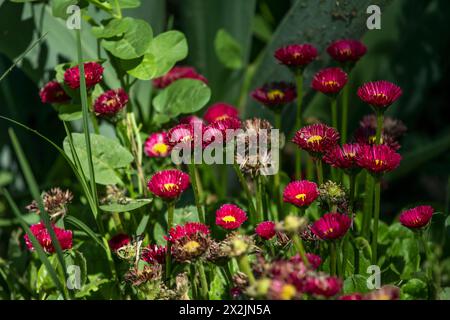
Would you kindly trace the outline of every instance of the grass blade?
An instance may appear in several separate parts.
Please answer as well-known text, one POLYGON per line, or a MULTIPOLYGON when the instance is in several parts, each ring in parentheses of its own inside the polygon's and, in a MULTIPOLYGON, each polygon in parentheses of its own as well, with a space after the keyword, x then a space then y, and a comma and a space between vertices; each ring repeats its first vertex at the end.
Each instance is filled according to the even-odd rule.
POLYGON ((104 247, 104 244, 100 239, 96 233, 83 222, 80 220, 72 216, 66 216, 65 221, 77 228, 83 231, 98 244, 103 248, 106 250, 107 248, 104 247))

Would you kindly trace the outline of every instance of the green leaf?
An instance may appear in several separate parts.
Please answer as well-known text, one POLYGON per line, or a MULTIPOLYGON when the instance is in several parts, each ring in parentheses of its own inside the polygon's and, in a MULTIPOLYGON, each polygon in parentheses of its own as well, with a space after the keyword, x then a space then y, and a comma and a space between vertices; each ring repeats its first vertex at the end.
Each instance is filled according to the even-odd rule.
POLYGON ((153 35, 151 27, 147 22, 143 20, 126 17, 117 22, 115 18, 107 24, 102 31, 97 30, 96 36, 104 38, 101 42, 102 46, 113 55, 121 59, 128 60, 137 58, 142 56, 148 49, 152 40, 153 35), (117 36, 123 33, 121 37, 117 36))
POLYGON ((67 10, 68 7, 72 5, 76 5, 80 2, 77 0, 51 0, 51 4, 52 12, 53 16, 65 19, 68 17, 67 10))
POLYGON ((159 35, 153 39, 147 52, 139 61, 124 61, 123 66, 130 75, 142 80, 149 80, 166 74, 178 61, 182 60, 187 56, 188 50, 187 42, 184 34, 178 31, 169 31, 159 35))
POLYGON ((140 208, 152 202, 152 199, 128 199, 130 200, 126 203, 114 203, 105 205, 101 205, 100 207, 103 211, 112 212, 125 212, 132 211, 136 209, 140 208))
POLYGON ((93 35, 98 38, 109 38, 117 36, 122 36, 129 28, 132 22, 131 18, 126 18, 122 19, 113 19, 108 22, 105 26, 94 26, 91 30, 93 35))
POLYGON ((214 272, 214 277, 210 284, 210 288, 208 293, 209 295, 209 299, 212 300, 221 300, 226 298, 227 281, 226 280, 220 271, 221 270, 216 268, 214 272))
POLYGON ((367 285, 367 279, 366 277, 362 275, 357 274, 349 277, 345 279, 344 284, 344 289, 343 289, 345 294, 354 293, 364 293, 369 291, 367 285))
POLYGON ((67 121, 69 122, 78 120, 82 118, 82 113, 81 106, 77 104, 65 104, 57 106, 58 114, 59 119, 63 121, 67 121))
POLYGON ((101 274, 98 274, 94 275, 90 275, 88 276, 89 282, 83 286, 80 290, 76 292, 75 297, 80 299, 81 298, 88 297, 93 292, 94 292, 98 291, 101 286, 102 285, 108 283, 110 280, 104 278, 103 279, 101 274))
MULTIPOLYGON (((124 9, 131 8, 135 8, 140 6, 141 4, 139 0, 117 0, 118 4, 119 4, 120 8, 124 9)), ((115 4, 116 0, 109 0, 109 1, 114 8, 115 4)))
POLYGON ((163 113, 172 118, 176 117, 180 114, 184 114, 193 113, 199 110, 206 105, 210 98, 211 92, 208 86, 201 81, 192 79, 181 79, 174 82, 169 86, 162 90, 153 100, 153 104, 157 112, 163 113))
POLYGON ((5 171, 0 171, 0 187, 1 187, 5 186, 9 184, 13 181, 13 177, 12 173, 5 171))
MULTIPOLYGON (((133 155, 117 141, 97 134, 90 134, 92 149, 92 157, 95 174, 95 179, 96 183, 104 185, 113 184, 123 184, 116 170, 128 166, 133 160, 133 155)), ((88 161, 85 142, 84 135, 79 133, 73 133, 72 135, 74 146, 80 161, 83 171, 88 179, 88 161)), ((64 151, 69 158, 73 161, 68 138, 66 137, 63 144, 64 151)))
POLYGON ((423 281, 419 279, 410 279, 408 282, 401 287, 401 298, 407 300, 427 299, 428 297, 428 285, 423 281))
POLYGON ((439 297, 441 301, 442 300, 450 300, 450 287, 445 287, 444 289, 443 287, 439 297))
POLYGON ((69 215, 65 217, 65 221, 78 229, 83 231, 93 240, 101 247, 106 250, 109 250, 109 248, 106 248, 104 244, 98 235, 89 227, 83 222, 80 220, 71 215, 69 215))
POLYGON ((242 51, 240 46, 238 42, 227 32, 223 29, 221 29, 217 32, 214 43, 215 49, 216 54, 219 59, 227 68, 234 69, 239 69, 243 67, 242 51))

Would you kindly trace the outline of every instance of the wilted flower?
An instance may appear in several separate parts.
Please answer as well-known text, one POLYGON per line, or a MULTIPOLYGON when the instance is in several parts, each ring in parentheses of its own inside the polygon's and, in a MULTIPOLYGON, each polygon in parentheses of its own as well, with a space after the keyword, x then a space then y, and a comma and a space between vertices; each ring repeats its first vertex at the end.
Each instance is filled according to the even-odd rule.
POLYGON ((400 296, 400 290, 398 287, 390 285, 385 285, 379 289, 371 292, 365 295, 364 294, 363 300, 398 300, 400 296))
POLYGON ((206 235, 210 234, 210 231, 207 225, 197 222, 188 222, 182 226, 178 226, 174 227, 169 230, 169 235, 165 237, 169 242, 174 243, 175 241, 184 237, 189 237, 196 234, 197 233, 202 233, 206 235))
MULTIPOLYGON (((104 68, 98 63, 94 62, 88 62, 84 64, 85 77, 86 83, 86 87, 91 88, 101 81, 103 73, 104 68)), ((67 69, 64 74, 64 81, 70 88, 74 89, 78 89, 80 86, 80 71, 78 65, 67 69)))
POLYGON ((301 231, 300 236, 303 241, 310 242, 314 242, 319 240, 319 238, 312 232, 311 228, 313 224, 309 224, 301 231))
POLYGON ((324 124, 315 124, 306 126, 297 131, 292 141, 296 144, 302 149, 308 151, 311 155, 315 157, 319 157, 326 152, 336 145, 338 141, 340 136, 338 131, 334 128, 328 126, 324 124))
POLYGON ((207 79, 203 76, 198 73, 193 67, 175 66, 168 73, 161 77, 157 78, 153 80, 153 85, 157 88, 162 89, 168 86, 178 79, 194 79, 199 80, 207 84, 207 79))
POLYGON ((196 232, 179 238, 172 242, 171 253, 172 257, 177 261, 182 262, 189 262, 195 259, 199 258, 206 253, 209 247, 211 240, 208 234, 201 232, 196 232))
POLYGON ((342 287, 342 282, 339 278, 331 276, 321 275, 317 275, 319 276, 314 276, 308 277, 304 285, 304 292, 317 296, 328 297, 332 297, 336 295, 341 291, 342 287))
POLYGON ((64 103, 70 101, 70 97, 66 94, 61 85, 61 84, 56 81, 51 81, 44 85, 44 86, 40 91, 39 93, 42 103, 64 103))
POLYGON ((255 231, 257 235, 263 239, 268 240, 272 238, 276 235, 275 224, 273 221, 263 221, 256 226, 255 231))
MULTIPOLYGON (((407 129, 405 125, 399 120, 388 117, 384 117, 384 122, 381 134, 380 140, 381 144, 385 144, 395 150, 400 149, 400 145, 397 140, 405 133, 407 129)), ((354 137, 355 141, 361 144, 375 144, 376 140, 376 135, 377 121, 375 115, 369 115, 364 117, 360 123, 360 127, 355 131, 354 137)))
MULTIPOLYGON (((393 138, 393 139, 397 139, 404 135, 407 130, 407 128, 401 120, 397 119, 387 116, 383 117, 383 129, 382 127, 383 134, 393 138)), ((365 116, 364 116, 360 122, 360 127, 369 127, 375 129, 377 128, 377 119, 375 114, 370 114, 365 116)))
POLYGON ((277 224, 276 229, 276 230, 281 232, 285 232, 289 234, 294 234, 300 232, 306 227, 307 223, 307 219, 304 217, 300 217, 292 215, 287 215, 283 221, 283 222, 277 224))
POLYGON ((153 244, 143 248, 142 250, 141 259, 150 264, 164 264, 165 262, 166 251, 167 249, 166 247, 157 245, 158 244, 153 244))
POLYGON ((161 279, 162 269, 161 265, 157 264, 151 265, 144 265, 142 269, 138 269, 137 267, 134 267, 125 274, 125 281, 135 286, 140 286, 148 282, 152 282, 161 279))
POLYGON ((337 183, 332 181, 328 181, 319 186, 319 197, 321 204, 325 205, 335 205, 339 208, 345 207, 347 200, 347 196, 343 186, 339 183, 337 183))
POLYGON ((348 173, 353 174, 359 171, 360 169, 357 165, 356 161, 356 157, 360 151, 360 144, 356 143, 351 144, 345 144, 341 146, 336 145, 326 152, 322 159, 323 161, 333 167, 343 169, 348 173))
POLYGON ((283 195, 283 201, 290 203, 298 207, 306 207, 310 205, 318 196, 317 185, 313 182, 305 180, 301 180, 295 181, 289 183, 284 190, 283 195))
POLYGON ((422 205, 402 212, 399 219, 401 224, 411 229, 420 229, 428 225, 432 217, 434 210, 431 206, 422 205))
POLYGON ((349 228, 351 224, 351 219, 347 215, 338 213, 328 213, 323 215, 319 220, 315 221, 310 230, 316 235, 323 240, 333 240, 338 239, 343 237, 349 228))
POLYGON ((349 39, 340 39, 342 40, 337 40, 330 44, 327 50, 328 53, 333 59, 342 63, 354 63, 358 61, 362 56, 364 56, 367 51, 366 46, 361 42, 357 40, 349 39))
POLYGON ((230 257, 237 257, 253 252, 256 248, 252 237, 236 233, 231 233, 222 241, 221 245, 222 251, 230 257))
MULTIPOLYGON (((50 235, 44 223, 40 222, 35 224, 30 227, 30 230, 43 249, 47 253, 54 253, 55 251, 50 235)), ((52 225, 53 230, 60 245, 62 250, 72 249, 72 231, 62 229, 52 225)), ((28 234, 25 234, 24 238, 27 246, 30 251, 34 250, 33 244, 29 238, 28 234)))
POLYGON ((362 145, 359 153, 356 158, 358 165, 363 168, 367 170, 372 174, 377 175, 381 175, 385 173, 393 170, 399 166, 401 160, 401 156, 388 146, 384 145, 362 145))
MULTIPOLYGON (((52 221, 55 221, 60 218, 65 216, 67 212, 67 205, 70 204, 73 199, 73 194, 68 190, 63 191, 59 188, 53 188, 48 191, 44 193, 42 197, 43 205, 45 210, 49 215, 52 221)), ((34 199, 26 208, 28 211, 40 214, 40 210, 37 203, 34 199)))
POLYGON ((312 88, 317 91, 318 91, 327 95, 334 96, 338 94, 342 89, 348 81, 348 77, 346 73, 342 69, 333 67, 334 68, 328 68, 321 70, 315 74, 312 83, 312 88))
POLYGON ((392 83, 387 81, 382 80, 380 81, 371 82, 363 84, 358 90, 357 93, 361 100, 379 110, 383 111, 389 106, 393 103, 401 96, 402 92, 401 88, 396 85, 392 83))
POLYGON ((294 70, 294 71, 301 70, 316 59, 317 55, 317 49, 309 44, 292 44, 280 48, 276 50, 274 56, 280 63, 285 65, 294 70))
POLYGON ((126 234, 120 233, 115 235, 108 241, 108 242, 110 249, 114 252, 127 245, 131 242, 131 238, 126 234))
POLYGON ((230 118, 239 118, 239 113, 237 109, 233 106, 229 104, 221 102, 218 102, 209 107, 204 114, 204 119, 209 123, 211 123, 215 121, 222 120, 230 118))
POLYGON ((109 90, 100 95, 96 100, 94 104, 94 109, 95 113, 101 116, 111 117, 119 113, 123 109, 125 108, 128 102, 129 98, 127 94, 123 88, 117 88, 119 89, 109 90))
POLYGON ((171 150, 171 146, 169 145, 169 141, 167 135, 167 133, 163 131, 164 132, 159 132, 150 134, 146 140, 144 146, 144 151, 147 156, 152 157, 165 157, 169 155, 171 150))
POLYGON ((223 204, 216 212, 216 225, 220 226, 225 229, 236 229, 240 227, 247 219, 247 215, 242 209, 237 206, 233 204, 223 204))
POLYGON ((294 85, 282 82, 272 82, 254 90, 251 94, 253 98, 267 107, 273 109, 274 111, 281 112, 283 106, 295 100, 296 96, 296 89, 294 85))
POLYGON ((174 169, 170 170, 166 170, 160 171, 154 174, 148 183, 148 189, 155 195, 163 199, 168 201, 176 199, 188 188, 189 184, 189 175, 179 170, 174 169))

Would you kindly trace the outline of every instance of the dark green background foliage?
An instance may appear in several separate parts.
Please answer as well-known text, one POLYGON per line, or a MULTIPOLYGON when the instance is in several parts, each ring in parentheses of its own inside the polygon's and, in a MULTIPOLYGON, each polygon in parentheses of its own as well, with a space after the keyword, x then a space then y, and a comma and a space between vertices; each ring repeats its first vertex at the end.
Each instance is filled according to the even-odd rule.
MULTIPOLYGON (((179 64, 193 65, 208 78, 212 96, 210 103, 217 101, 226 101, 239 106, 245 116, 259 115, 271 119, 271 114, 249 99, 249 91, 269 80, 293 80, 288 70, 274 62, 273 51, 279 46, 290 43, 310 42, 319 49, 320 57, 306 72, 306 83, 308 88, 312 76, 319 68, 333 64, 324 50, 332 40, 340 38, 362 38, 369 51, 352 72, 352 88, 350 98, 350 131, 355 130, 362 115, 370 113, 370 109, 359 101, 355 93, 357 86, 366 81, 384 79, 394 82, 402 87, 404 95, 387 113, 402 120, 409 129, 403 140, 400 151, 404 159, 398 170, 387 176, 382 199, 382 218, 387 221, 393 220, 402 208, 420 203, 433 205, 437 211, 448 213, 450 179, 450 125, 449 121, 450 81, 450 29, 448 23, 450 4, 449 0, 400 0, 384 1, 342 0, 301 0, 295 1, 263 0, 143 0, 140 8, 125 10, 125 15, 145 20, 151 24, 154 37, 169 29, 181 30, 186 36, 189 47, 188 57, 179 64), (222 29, 234 42, 237 61, 226 66, 215 50, 217 32, 222 29), (382 29, 368 31, 365 25, 367 15, 365 11, 369 4, 379 4, 382 8, 382 29)), ((36 129, 61 145, 65 134, 54 110, 46 105, 42 105, 38 96, 39 88, 54 76, 53 69, 56 64, 76 60, 75 35, 65 28, 63 20, 52 17, 50 10, 38 1, 32 5, 0 0, 0 75, 44 32, 49 32, 43 43, 30 52, 18 67, 0 82, 0 114, 14 119, 36 129)), ((16 130, 42 191, 56 185, 68 187, 73 183, 72 175, 61 157, 49 146, 28 132, 16 130)), ((15 199, 23 207, 30 199, 11 149, 7 131, 8 123, 0 121, 0 185, 11 184, 15 199)), ((7 220, 12 214, 0 199, 0 258, 15 249, 7 245, 11 235, 7 220)), ((306 117, 315 117, 328 121, 328 107, 326 100, 308 91, 306 117)), ((139 81, 133 89, 140 104, 148 111, 151 88, 151 81, 139 81)), ((83 32, 85 55, 93 59, 97 54, 97 43, 89 29, 85 28, 83 32)), ((104 77, 108 87, 119 87, 117 77, 110 65, 106 65, 104 77)), ((294 106, 284 109, 283 121, 286 134, 292 130, 294 106)))

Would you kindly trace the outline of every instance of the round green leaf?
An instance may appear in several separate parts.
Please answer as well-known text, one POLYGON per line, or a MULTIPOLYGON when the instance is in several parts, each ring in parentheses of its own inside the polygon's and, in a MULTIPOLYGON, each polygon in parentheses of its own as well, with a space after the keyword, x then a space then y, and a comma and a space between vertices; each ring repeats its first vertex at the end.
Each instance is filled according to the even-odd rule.
POLYGON ((220 29, 217 33, 214 41, 215 49, 216 54, 218 58, 227 68, 234 69, 238 69, 242 68, 243 64, 242 57, 242 51, 240 46, 238 42, 227 32, 223 29, 220 29))

